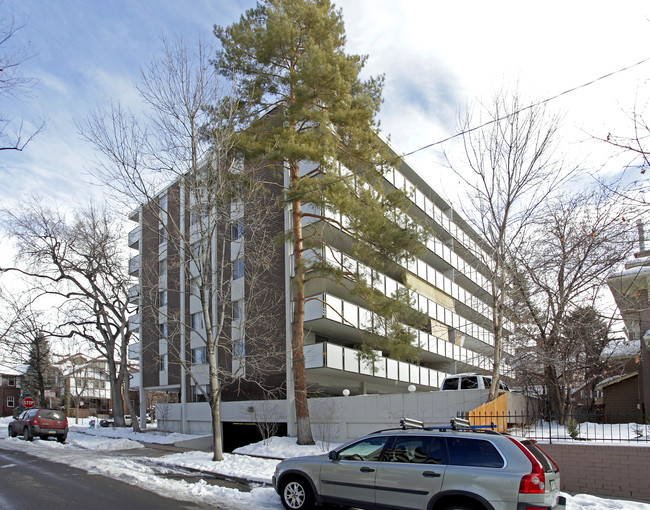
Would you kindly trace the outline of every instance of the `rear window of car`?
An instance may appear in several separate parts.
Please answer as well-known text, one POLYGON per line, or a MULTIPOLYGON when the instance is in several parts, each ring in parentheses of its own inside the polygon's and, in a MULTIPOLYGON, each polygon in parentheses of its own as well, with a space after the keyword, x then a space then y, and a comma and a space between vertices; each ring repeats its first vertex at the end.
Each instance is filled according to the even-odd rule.
POLYGON ((485 440, 466 438, 448 438, 447 443, 449 451, 449 464, 454 465, 495 468, 500 468, 505 465, 504 460, 494 445, 490 442, 485 440))
POLYGON ((548 456, 532 441, 528 440, 520 441, 535 457, 541 464, 545 472, 556 472, 557 470, 555 466, 548 456))
POLYGON ((39 412, 39 417, 47 419, 59 420, 63 420, 65 419, 65 415, 62 411, 54 410, 50 410, 44 409, 46 410, 41 410, 40 414, 39 412))

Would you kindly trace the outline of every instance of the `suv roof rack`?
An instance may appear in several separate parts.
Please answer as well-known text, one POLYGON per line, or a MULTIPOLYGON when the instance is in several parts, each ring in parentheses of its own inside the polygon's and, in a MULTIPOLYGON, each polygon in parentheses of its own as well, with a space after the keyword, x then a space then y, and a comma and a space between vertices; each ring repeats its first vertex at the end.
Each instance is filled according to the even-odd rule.
POLYGON ((494 423, 487 425, 470 425, 469 420, 456 417, 452 418, 449 426, 431 426, 425 427, 422 421, 405 417, 400 420, 400 426, 398 427, 387 428, 374 431, 373 433, 380 433, 388 431, 418 429, 429 431, 443 431, 447 430, 462 431, 483 431, 487 433, 498 434, 495 430, 496 426, 494 423))

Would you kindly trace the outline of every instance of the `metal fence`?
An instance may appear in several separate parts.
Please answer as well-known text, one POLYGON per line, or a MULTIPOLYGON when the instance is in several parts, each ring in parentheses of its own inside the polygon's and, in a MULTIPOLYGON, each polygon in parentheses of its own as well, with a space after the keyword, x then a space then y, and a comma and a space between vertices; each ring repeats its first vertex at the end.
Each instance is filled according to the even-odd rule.
POLYGON ((461 414, 474 426, 491 426, 499 431, 546 442, 561 442, 584 441, 604 443, 631 444, 643 444, 650 445, 650 420, 639 413, 620 414, 589 412, 578 412, 571 414, 567 414, 560 417, 546 414, 513 414, 501 413, 491 414, 476 412, 461 414))

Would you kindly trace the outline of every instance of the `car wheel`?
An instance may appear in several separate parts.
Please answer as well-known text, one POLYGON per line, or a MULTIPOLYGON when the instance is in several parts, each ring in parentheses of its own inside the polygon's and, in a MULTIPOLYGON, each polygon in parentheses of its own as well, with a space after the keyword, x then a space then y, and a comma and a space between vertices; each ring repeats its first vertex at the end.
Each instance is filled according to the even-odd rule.
POLYGON ((314 496, 311 487, 303 478, 295 477, 290 477, 282 482, 280 494, 283 506, 288 510, 301 510, 312 509, 314 506, 314 496))
POLYGON ((8 433, 9 437, 13 437, 12 438, 17 436, 16 432, 15 432, 11 426, 8 426, 8 433))
POLYGON ((62 444, 65 443, 67 436, 68 435, 60 435, 62 436, 57 436, 57 441, 62 444))
POLYGON ((23 436, 24 440, 28 441, 32 441, 33 439, 33 438, 28 427, 25 427, 23 432, 23 436))

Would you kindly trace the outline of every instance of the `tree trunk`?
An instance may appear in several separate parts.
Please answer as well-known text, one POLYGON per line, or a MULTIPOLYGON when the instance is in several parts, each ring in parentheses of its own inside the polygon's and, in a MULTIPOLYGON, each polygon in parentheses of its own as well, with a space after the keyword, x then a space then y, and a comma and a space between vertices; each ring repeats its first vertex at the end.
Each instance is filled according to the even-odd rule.
POLYGON ((223 460, 223 441, 220 414, 220 406, 221 388, 218 377, 218 371, 217 360, 213 349, 208 348, 209 370, 209 375, 210 385, 208 399, 211 409, 213 449, 213 461, 219 461, 223 460))
MULTIPOLYGON (((294 270, 294 307, 292 341, 293 369, 295 381, 294 385, 297 426, 297 445, 311 445, 315 444, 312 434, 307 395, 307 389, 304 350, 304 304, 305 300, 304 287, 304 268, 302 256, 303 254, 301 200, 294 200, 292 209, 294 270)), ((299 181, 299 168, 297 162, 289 161, 292 189, 296 188, 299 181)))

